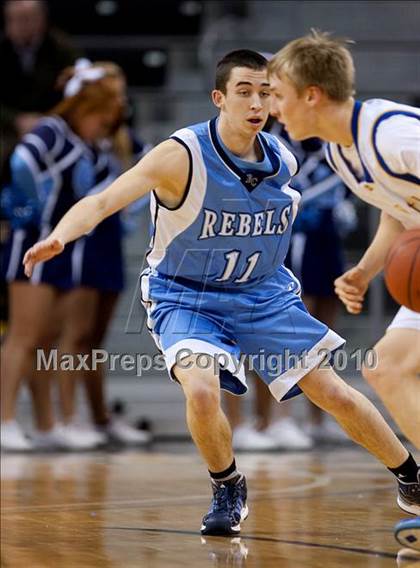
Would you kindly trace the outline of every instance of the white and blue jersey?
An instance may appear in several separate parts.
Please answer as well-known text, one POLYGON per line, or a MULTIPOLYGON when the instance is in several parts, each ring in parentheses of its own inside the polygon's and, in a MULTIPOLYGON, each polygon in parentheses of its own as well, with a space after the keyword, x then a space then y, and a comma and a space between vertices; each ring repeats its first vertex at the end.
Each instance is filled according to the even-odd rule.
POLYGON ((163 205, 154 193, 151 203, 154 232, 148 257, 149 267, 141 275, 142 300, 147 312, 147 324, 159 348, 165 355, 169 373, 188 353, 203 353, 207 355, 225 357, 226 365, 220 372, 221 387, 236 394, 242 394, 247 390, 243 366, 239 363, 241 354, 249 356, 255 369, 269 386, 274 396, 279 400, 298 394, 297 382, 325 357, 324 349, 333 350, 344 342, 340 337, 309 315, 301 301, 299 281, 282 265, 289 245, 292 224, 297 212, 299 193, 288 186, 290 178, 296 172, 297 162, 293 155, 270 134, 260 133, 256 140, 263 158, 260 163, 244 162, 232 154, 223 144, 217 132, 217 119, 179 130, 171 137, 186 148, 190 161, 189 177, 183 199, 179 206, 171 209, 163 205), (269 363, 275 357, 278 363, 273 370, 269 363), (290 356, 299 360, 295 366, 290 365, 290 356))
POLYGON ((398 220, 408 229, 420 227, 420 109, 386 100, 372 99, 364 102, 355 101, 351 124, 353 140, 352 146, 346 147, 332 143, 328 144, 326 154, 330 165, 340 176, 349 188, 363 200, 385 211, 398 220))
MULTIPOLYGON (((12 154, 10 165, 11 173, 11 184, 3 190, 3 200, 12 228, 4 259, 3 274, 8 281, 25 280, 22 264, 22 258, 27 249, 38 240, 47 236, 65 213, 82 197, 87 193, 94 183, 93 151, 75 134, 64 120, 56 116, 50 116, 40 120, 36 127, 22 139, 12 154)), ((36 266, 31 279, 32 283, 47 283, 62 289, 72 288, 71 252, 74 244, 69 244, 63 253, 47 263, 41 263, 36 266)))
MULTIPOLYGON (((333 143, 328 144, 326 155, 331 166, 340 176, 349 188, 363 200, 377 207, 399 221, 407 229, 420 228, 420 109, 415 107, 381 99, 372 99, 364 102, 355 101, 351 124, 353 143, 349 148, 333 143)), ((406 308, 401 308, 390 326, 420 330, 420 314, 406 308)))

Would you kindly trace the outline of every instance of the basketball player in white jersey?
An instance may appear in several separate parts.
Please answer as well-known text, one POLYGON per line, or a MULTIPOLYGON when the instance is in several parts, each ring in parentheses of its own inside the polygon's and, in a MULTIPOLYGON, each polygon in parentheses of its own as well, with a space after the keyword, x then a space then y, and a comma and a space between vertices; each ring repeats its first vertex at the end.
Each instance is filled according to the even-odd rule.
MULTIPOLYGON (((375 237, 357 265, 345 273, 335 281, 336 292, 351 314, 360 313, 369 283, 383 268, 388 251, 399 234, 408 229, 420 227, 420 109, 386 100, 376 99, 361 102, 354 99, 354 64, 345 41, 332 38, 326 33, 314 31, 308 35, 290 42, 271 59, 269 65, 269 78, 272 91, 272 113, 286 128, 292 138, 302 140, 311 137, 318 137, 328 142, 326 154, 331 167, 339 174, 348 187, 362 199, 381 209, 380 223, 375 237)), ((363 369, 363 375, 374 388, 404 433, 419 450, 420 446, 420 314, 402 306, 385 334, 375 347, 379 363, 376 369, 363 369)))
MULTIPOLYGON (((292 154, 272 136, 261 132, 270 111, 270 95, 265 58, 248 50, 238 50, 225 56, 218 64, 213 101, 219 110, 219 116, 207 122, 181 129, 154 149, 104 191, 81 200, 60 222, 48 238, 32 247, 24 257, 26 275, 30 275, 35 264, 59 254, 66 244, 89 232, 106 217, 151 191, 154 233, 148 258, 149 267, 141 275, 142 299, 147 310, 149 327, 166 360, 169 374, 181 384, 186 398, 187 421, 192 437, 208 468, 212 482, 213 502, 200 528, 203 534, 237 534, 248 512, 245 477, 237 470, 232 448, 230 427, 220 407, 220 387, 240 395, 247 391, 243 370, 233 364, 241 352, 257 358, 258 373, 279 402, 302 391, 315 403, 332 414, 349 436, 371 452, 398 478, 403 475, 410 479, 417 474, 417 464, 370 402, 338 377, 331 368, 319 368, 321 346, 334 350, 345 341, 310 315, 300 300, 298 281, 282 264, 288 247, 298 196, 287 184, 296 169, 296 161, 292 154), (264 364, 267 355, 286 351, 309 355, 301 366, 289 368, 287 364, 273 376, 264 364), (220 353, 227 357, 222 368, 215 360, 220 353), (211 364, 202 365, 202 354, 211 364)), ((414 493, 399 481, 399 504, 408 512, 420 511, 419 484, 414 493)))

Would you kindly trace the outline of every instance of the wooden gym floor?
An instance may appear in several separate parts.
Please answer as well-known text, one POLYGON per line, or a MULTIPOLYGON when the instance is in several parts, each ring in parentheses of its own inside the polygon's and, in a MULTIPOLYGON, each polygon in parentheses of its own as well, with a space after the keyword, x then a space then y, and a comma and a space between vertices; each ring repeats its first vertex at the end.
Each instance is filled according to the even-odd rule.
POLYGON ((241 537, 236 539, 208 537, 204 540, 199 533, 201 517, 208 509, 210 490, 205 467, 190 445, 180 445, 174 450, 173 445, 149 452, 137 451, 110 453, 19 455, 2 455, 2 566, 14 568, 115 568, 119 567, 158 568, 256 567, 261 568, 384 568, 419 564, 397 562, 398 545, 393 538, 393 524, 406 516, 396 506, 396 483, 391 475, 364 452, 357 449, 335 449, 302 453, 254 454, 237 455, 237 461, 248 478, 250 516, 243 525, 241 537))

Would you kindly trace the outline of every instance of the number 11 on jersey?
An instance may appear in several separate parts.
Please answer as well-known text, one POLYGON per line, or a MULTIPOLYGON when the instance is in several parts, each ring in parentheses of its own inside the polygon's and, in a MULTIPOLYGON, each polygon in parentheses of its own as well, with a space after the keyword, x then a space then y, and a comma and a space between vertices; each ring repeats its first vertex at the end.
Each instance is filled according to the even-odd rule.
MULTIPOLYGON (((218 282, 223 282, 229 280, 237 265, 241 254, 241 251, 233 250, 225 254, 226 265, 222 275, 215 280, 218 282)), ((234 280, 234 283, 244 283, 250 278, 251 274, 255 267, 262 252, 255 252, 246 259, 247 264, 245 269, 242 275, 234 280)))

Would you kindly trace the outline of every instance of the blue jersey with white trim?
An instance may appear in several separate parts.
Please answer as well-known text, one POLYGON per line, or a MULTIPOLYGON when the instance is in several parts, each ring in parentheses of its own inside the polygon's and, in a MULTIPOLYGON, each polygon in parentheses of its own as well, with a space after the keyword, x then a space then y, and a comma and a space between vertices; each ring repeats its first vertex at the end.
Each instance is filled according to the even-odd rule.
POLYGON ((355 101, 352 118, 352 127, 353 145, 349 147, 331 143, 327 145, 326 155, 330 165, 340 176, 349 188, 363 200, 385 211, 398 220, 408 229, 420 226, 420 109, 382 99, 372 99, 364 102, 355 101))
POLYGON ((57 116, 42 118, 30 133, 24 136, 11 157, 11 174, 12 182, 8 190, 10 195, 12 223, 20 210, 31 209, 20 224, 41 226, 44 232, 52 228, 75 202, 86 194, 95 182, 95 175, 92 151, 70 128, 66 122, 57 116))
POLYGON ((175 131, 172 137, 187 149, 190 160, 189 178, 182 202, 178 207, 171 209, 162 204, 154 192, 151 198, 151 210, 154 228, 148 259, 149 265, 158 272, 172 278, 182 278, 212 286, 237 287, 253 285, 275 273, 283 263, 289 246, 292 223, 295 217, 300 194, 288 186, 288 182, 297 169, 296 159, 276 138, 266 133, 261 133, 256 137, 261 150, 269 164, 268 171, 261 171, 259 167, 242 169, 233 161, 220 143, 217 133, 217 119, 175 131))

